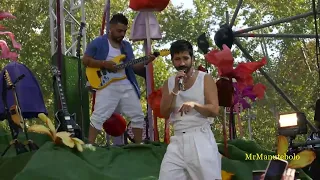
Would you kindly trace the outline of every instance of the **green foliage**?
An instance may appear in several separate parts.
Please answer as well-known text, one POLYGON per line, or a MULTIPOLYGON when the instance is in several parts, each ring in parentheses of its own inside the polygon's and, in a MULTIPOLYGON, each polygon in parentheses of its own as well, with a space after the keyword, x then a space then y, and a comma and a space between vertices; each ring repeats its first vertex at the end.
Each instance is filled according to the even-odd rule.
MULTIPOLYGON (((319 92, 318 76, 316 67, 315 52, 315 44, 313 40, 294 39, 254 38, 240 38, 242 44, 257 61, 265 55, 259 50, 262 43, 267 45, 268 63, 264 68, 279 86, 301 110, 307 114, 308 119, 313 119, 313 111, 310 107, 314 105, 319 92)), ((33 71, 41 86, 46 105, 49 111, 49 115, 53 120, 53 96, 51 76, 49 69, 50 59, 50 28, 48 6, 48 1, 31 0, 27 1, 15 0, 2 0, 0 9, 12 13, 18 19, 1 21, 15 36, 18 42, 22 44, 19 61, 23 63, 33 71)), ((199 35, 207 31, 212 37, 218 29, 218 25, 226 21, 225 14, 227 9, 231 18, 238 2, 237 0, 225 1, 194 0, 195 10, 186 10, 180 7, 175 7, 170 4, 164 11, 156 13, 163 35, 163 40, 153 42, 153 48, 161 49, 173 41, 179 39, 187 39, 196 45, 196 40, 199 35)), ((256 115, 256 119, 252 121, 253 139, 266 148, 271 149, 275 148, 276 128, 276 120, 275 115, 280 112, 291 112, 292 110, 261 74, 258 72, 253 74, 256 83, 261 82, 267 86, 267 97, 253 105, 251 112, 256 115)), ((244 2, 235 23, 234 30, 253 26, 310 11, 311 7, 310 2, 298 0, 288 1, 280 1, 268 0, 263 2, 250 0, 244 2)), ((105 0, 91 0, 86 2, 87 42, 95 38, 100 32, 103 11, 105 0)), ((314 34, 313 18, 310 17, 254 31, 252 33, 286 33, 297 34, 307 33, 314 34)), ((161 87, 163 83, 171 74, 170 56, 163 58, 159 58, 154 63, 154 70, 155 88, 161 87)), ((111 14, 118 12, 125 12, 131 23, 137 13, 128 9, 128 0, 112 1, 111 14)), ((214 132, 217 140, 223 140, 222 130, 223 114, 222 112, 213 125, 214 132)), ((146 91, 144 79, 138 78, 143 95, 141 101, 146 111, 146 91)), ((138 51, 137 57, 142 56, 142 42, 134 42, 134 49, 138 51)), ((234 56, 240 61, 244 61, 243 55, 238 49, 234 47, 234 56)), ((245 116, 242 116, 242 124, 245 131, 245 138, 249 137, 247 130, 248 126, 245 116)), ((164 120, 159 119, 159 124, 160 139, 163 139, 164 120)), ((203 64, 203 55, 197 54, 197 61, 196 65, 203 64)), ((215 67, 210 67, 213 77, 218 78, 215 67)), ((67 45, 71 43, 71 35, 66 36, 67 45)), ((3 67, 8 61, 1 60, 0 67, 3 67)), ((66 32, 70 33, 70 25, 66 25, 66 32)), ((4 35, 0 38, 10 41, 4 35)), ((98 142, 104 142, 104 136, 98 142)), ((242 115, 248 114, 243 111, 242 115)), ((130 33, 131 26, 127 32, 130 33)))

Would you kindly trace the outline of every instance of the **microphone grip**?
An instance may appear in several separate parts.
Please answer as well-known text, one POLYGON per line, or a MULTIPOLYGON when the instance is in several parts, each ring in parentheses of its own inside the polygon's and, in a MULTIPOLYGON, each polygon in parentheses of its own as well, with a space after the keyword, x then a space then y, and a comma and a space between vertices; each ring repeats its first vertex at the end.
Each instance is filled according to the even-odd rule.
POLYGON ((183 90, 183 79, 182 76, 179 80, 179 90, 183 90))

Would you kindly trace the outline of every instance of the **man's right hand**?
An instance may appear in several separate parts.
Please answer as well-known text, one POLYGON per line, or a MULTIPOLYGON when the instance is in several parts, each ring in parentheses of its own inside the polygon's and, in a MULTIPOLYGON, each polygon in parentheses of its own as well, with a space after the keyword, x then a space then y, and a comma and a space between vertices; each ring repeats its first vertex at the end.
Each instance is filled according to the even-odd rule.
POLYGON ((112 61, 103 61, 102 63, 102 67, 111 72, 117 72, 116 65, 115 67, 116 63, 112 61))
POLYGON ((179 81, 180 79, 185 77, 186 75, 187 74, 183 71, 179 71, 176 76, 175 79, 175 84, 174 88, 175 90, 179 90, 179 81))

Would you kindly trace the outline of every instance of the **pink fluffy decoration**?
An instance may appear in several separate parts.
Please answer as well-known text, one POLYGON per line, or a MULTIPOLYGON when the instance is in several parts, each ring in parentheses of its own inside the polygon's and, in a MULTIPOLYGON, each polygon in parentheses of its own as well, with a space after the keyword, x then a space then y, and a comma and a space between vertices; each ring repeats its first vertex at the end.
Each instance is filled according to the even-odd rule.
MULTIPOLYGON (((13 61, 17 61, 19 55, 18 54, 18 53, 10 51, 6 41, 2 40, 0 40, 0 59, 9 59, 13 61)), ((21 44, 19 44, 15 39, 15 35, 11 32, 7 31, 1 32, 3 31, 0 31, 0 35, 8 35, 11 40, 14 49, 21 50, 21 44)), ((7 19, 15 19, 16 17, 11 14, 12 13, 0 11, 0 20, 7 19)), ((0 30, 2 30, 7 29, 2 25, 0 23, 0 30)))

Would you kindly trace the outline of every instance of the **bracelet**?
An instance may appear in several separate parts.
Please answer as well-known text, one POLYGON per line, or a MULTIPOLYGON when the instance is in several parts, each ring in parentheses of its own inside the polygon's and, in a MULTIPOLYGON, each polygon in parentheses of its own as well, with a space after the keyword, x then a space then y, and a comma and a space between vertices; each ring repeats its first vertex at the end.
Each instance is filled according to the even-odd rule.
POLYGON ((102 61, 101 65, 104 69, 104 66, 106 62, 107 61, 102 61))
POLYGON ((178 95, 180 91, 179 91, 176 93, 175 94, 172 90, 171 93, 176 96, 178 95))

